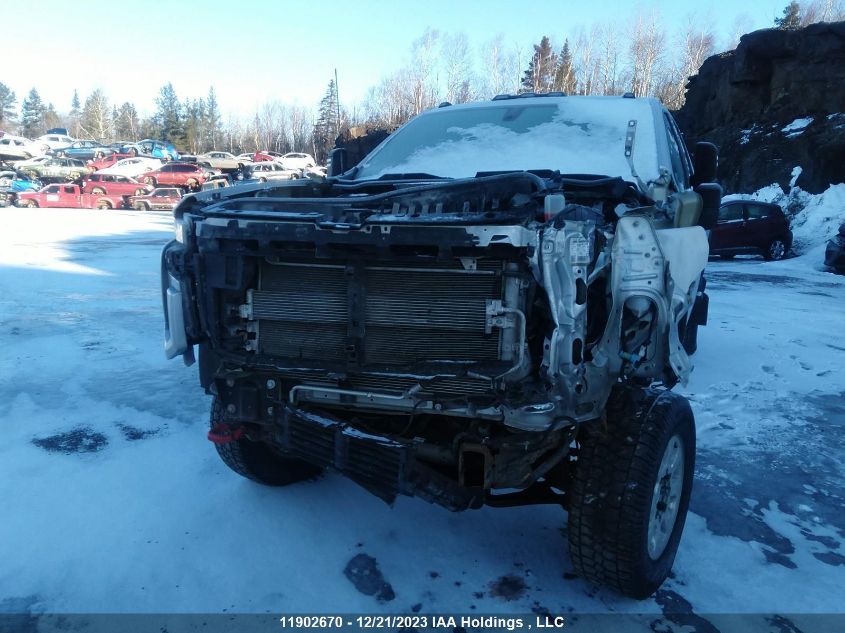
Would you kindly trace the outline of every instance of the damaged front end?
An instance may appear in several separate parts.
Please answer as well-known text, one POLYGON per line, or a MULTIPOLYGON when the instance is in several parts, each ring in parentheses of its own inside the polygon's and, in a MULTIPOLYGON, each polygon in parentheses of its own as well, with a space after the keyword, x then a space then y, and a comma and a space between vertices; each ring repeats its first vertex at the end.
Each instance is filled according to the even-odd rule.
POLYGON ((398 494, 417 495, 455 510, 497 502, 496 489, 523 489, 542 502, 556 497, 534 493, 562 488, 577 425, 600 418, 612 388, 621 382, 673 384, 687 379, 691 366, 682 344, 683 332, 694 304, 707 247, 701 227, 673 228, 637 189, 619 178, 563 177, 555 173, 514 172, 467 179, 414 183, 311 182, 246 186, 188 196, 176 209, 177 237, 162 253, 162 273, 168 358, 182 354, 189 364, 198 345, 201 382, 249 437, 317 465, 334 467, 388 501, 398 494), (679 252, 688 260, 694 265, 674 264, 679 252))

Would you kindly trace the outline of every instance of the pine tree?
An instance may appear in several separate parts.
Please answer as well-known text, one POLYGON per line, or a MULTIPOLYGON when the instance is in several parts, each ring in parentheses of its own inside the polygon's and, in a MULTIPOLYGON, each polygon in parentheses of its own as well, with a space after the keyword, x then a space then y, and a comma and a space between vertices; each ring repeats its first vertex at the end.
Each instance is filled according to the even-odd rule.
POLYGON ((56 111, 53 104, 49 103, 47 106, 42 118, 43 126, 45 130, 55 128, 61 126, 61 118, 56 111))
POLYGON ((570 48, 568 43, 568 39, 566 39, 556 61, 553 84, 553 90, 558 91, 562 91, 569 95, 576 93, 576 81, 570 48))
POLYGON ((801 8, 799 4, 796 0, 792 0, 783 10, 783 17, 779 18, 775 18, 775 24, 778 29, 785 30, 794 30, 801 27, 801 8))
POLYGON ((0 82, 0 125, 7 125, 14 121, 16 115, 15 106, 17 100, 14 92, 4 84, 0 82))
POLYGON ((188 150, 193 153, 200 153, 204 143, 205 134, 206 112, 206 105, 204 99, 193 100, 187 99, 183 107, 184 117, 185 143, 188 150))
POLYGON ((71 109, 69 113, 70 131, 71 135, 75 137, 79 137, 80 131, 81 104, 79 98, 78 91, 74 89, 71 106, 71 109))
POLYGON ((153 116, 153 120, 161 140, 170 142, 178 146, 183 144, 185 139, 183 111, 182 105, 179 101, 172 83, 168 82, 160 91, 160 95, 156 99, 157 110, 153 116))
POLYGON ((116 109, 114 116, 114 125, 115 135, 118 140, 137 140, 139 137, 139 130, 140 126, 137 111, 134 105, 128 102, 124 102, 120 107, 116 109))
POLYGON ((214 86, 210 87, 206 102, 204 129, 206 134, 204 141, 204 147, 209 150, 218 148, 218 143, 222 142, 221 119, 219 107, 214 86))
POLYGON ((22 131, 23 135, 30 138, 34 138, 43 134, 45 130, 43 119, 46 107, 36 89, 32 88, 27 98, 25 98, 22 104, 22 113, 21 117, 22 131))
POLYGON ((314 127, 314 147, 317 154, 315 158, 318 163, 325 162, 331 149, 334 147, 335 141, 340 132, 339 128, 338 97, 335 83, 333 79, 328 84, 326 93, 320 103, 318 111, 318 119, 314 127))
POLYGON ((539 44, 534 44, 534 53, 527 68, 524 73, 521 86, 525 92, 548 92, 551 88, 554 79, 555 57, 548 36, 543 36, 539 44))

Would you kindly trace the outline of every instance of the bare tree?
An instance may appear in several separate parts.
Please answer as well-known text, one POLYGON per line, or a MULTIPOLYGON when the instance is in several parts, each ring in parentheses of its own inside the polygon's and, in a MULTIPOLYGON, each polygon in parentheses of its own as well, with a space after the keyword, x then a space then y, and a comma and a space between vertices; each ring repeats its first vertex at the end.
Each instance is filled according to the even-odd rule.
POLYGON ((439 32, 431 29, 426 29, 423 35, 412 43, 412 50, 411 61, 408 75, 411 82, 411 88, 412 114, 415 115, 435 105, 437 98, 434 76, 439 32))
POLYGON ((801 3, 801 26, 806 26, 810 24, 821 22, 831 22, 845 20, 845 3, 841 0, 812 0, 809 2, 801 3))
POLYGON ((81 130, 89 137, 102 141, 112 141, 112 122, 111 111, 108 100, 102 90, 96 88, 86 100, 82 111, 80 123, 81 130))
POLYGON ((446 79, 445 99, 452 103, 463 103, 471 100, 473 96, 473 73, 470 43, 465 33, 456 33, 458 34, 443 36, 441 46, 441 57, 446 79))
POLYGON ((639 14, 629 48, 631 71, 631 90, 637 96, 647 96, 651 94, 658 65, 664 50, 665 40, 665 35, 658 22, 656 11, 652 11, 650 15, 639 14))
POLYGON ((599 81, 600 85, 597 92, 604 95, 614 95, 619 93, 619 77, 621 62, 621 53, 620 49, 621 29, 617 22, 609 21, 601 26, 599 40, 599 81))
POLYGON ((508 50, 505 45, 503 34, 499 34, 482 45, 481 52, 482 67, 485 79, 482 81, 481 92, 490 97, 507 92, 511 87, 510 78, 518 74, 518 67, 516 61, 516 52, 512 49, 508 50))
POLYGON ((733 50, 738 46, 741 36, 749 32, 753 26, 753 20, 747 13, 743 13, 736 16, 735 18, 724 50, 733 50))
POLYGON ((583 26, 577 30, 574 49, 574 59, 578 81, 578 90, 580 94, 589 95, 597 92, 597 79, 600 73, 600 61, 597 55, 598 43, 601 37, 601 28, 597 25, 593 25, 588 32, 583 26))
POLYGON ((699 24, 710 24, 709 20, 697 20, 694 16, 690 16, 686 26, 676 39, 676 51, 672 58, 675 62, 664 70, 665 75, 662 82, 655 86, 655 92, 669 109, 678 109, 684 105, 686 86, 689 77, 697 74, 704 60, 714 52, 714 35, 708 27, 700 28, 699 24))

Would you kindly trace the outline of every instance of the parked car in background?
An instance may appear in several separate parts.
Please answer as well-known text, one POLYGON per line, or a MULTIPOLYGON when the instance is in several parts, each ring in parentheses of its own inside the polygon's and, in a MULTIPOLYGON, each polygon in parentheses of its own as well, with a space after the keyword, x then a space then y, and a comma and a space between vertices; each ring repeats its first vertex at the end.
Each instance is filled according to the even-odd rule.
POLYGON ((73 142, 68 146, 54 151, 53 156, 72 158, 83 160, 92 160, 105 157, 115 153, 115 149, 93 140, 79 140, 73 142))
POLYGON ((160 159, 164 161, 177 160, 181 157, 172 144, 151 139, 145 139, 134 143, 128 144, 121 148, 121 152, 133 156, 141 156, 160 159))
POLYGON ((833 269, 838 273, 845 274, 845 223, 839 225, 838 234, 828 241, 825 253, 825 265, 833 269))
POLYGON ((202 191, 227 187, 232 185, 232 182, 227 174, 219 174, 208 177, 201 187, 202 191))
POLYGON ((83 179, 82 186, 84 193, 116 195, 126 196, 135 195, 144 195, 152 191, 153 187, 126 176, 113 174, 107 174, 100 172, 91 174, 83 179))
POLYGON ((0 171, 0 207, 6 207, 15 203, 19 194, 25 191, 37 191, 43 187, 41 181, 32 179, 20 171, 0 171))
POLYGON ((212 151, 195 156, 197 163, 214 169, 218 169, 224 171, 233 171, 243 167, 244 161, 242 161, 230 153, 219 151, 212 151))
POLYGON ((137 178, 148 172, 159 169, 163 164, 161 160, 157 159, 138 156, 136 157, 123 158, 115 162, 110 166, 99 169, 101 173, 117 174, 133 178, 137 178))
POLYGON ((296 169, 303 170, 316 166, 316 161, 310 154, 292 152, 284 155, 279 160, 284 166, 290 169, 296 169))
POLYGON ((52 159, 52 157, 45 155, 35 157, 27 160, 17 161, 14 162, 14 168, 21 171, 26 170, 28 167, 42 164, 52 159))
POLYGON ((36 192, 24 192, 19 194, 15 204, 22 207, 46 207, 114 209, 123 207, 123 197, 83 193, 80 187, 75 184, 51 184, 36 192))
POLYGON ((254 153, 243 153, 236 156, 236 159, 243 164, 254 162, 254 153))
POLYGON ((61 149, 68 147, 74 142, 73 138, 65 134, 47 133, 34 139, 34 143, 39 144, 44 153, 61 149))
POLYGON ((274 161, 263 161, 254 164, 245 166, 244 171, 245 179, 251 179, 260 182, 265 182, 269 180, 290 180, 298 178, 300 174, 299 170, 285 168, 282 164, 274 161))
POLYGON ((283 154, 277 152, 265 150, 257 151, 253 154, 253 162, 277 161, 283 157, 283 154))
POLYGON ((21 171, 32 177, 51 181, 55 180, 68 181, 76 180, 93 171, 81 160, 70 158, 53 158, 38 164, 29 166, 21 171))
POLYGON ((150 193, 143 195, 130 197, 128 202, 129 206, 137 210, 173 210, 183 196, 182 190, 174 187, 161 187, 155 189, 150 193))
POLYGON ((0 187, 4 187, 16 191, 38 190, 43 186, 39 181, 31 178, 26 174, 20 171, 12 170, 0 171, 0 187))
POLYGON ((733 200, 721 204, 717 224, 710 232, 710 254, 729 259, 740 254, 758 254, 769 260, 781 260, 788 254, 793 238, 788 222, 779 205, 751 200, 733 200))
POLYGON ((0 160, 6 160, 10 161, 25 160, 44 154, 40 146, 26 138, 7 134, 0 138, 0 160))
POLYGON ((164 164, 160 169, 145 173, 142 178, 143 182, 154 187, 162 185, 182 187, 191 190, 198 189, 205 181, 208 176, 208 172, 201 166, 194 164, 176 162, 164 164))

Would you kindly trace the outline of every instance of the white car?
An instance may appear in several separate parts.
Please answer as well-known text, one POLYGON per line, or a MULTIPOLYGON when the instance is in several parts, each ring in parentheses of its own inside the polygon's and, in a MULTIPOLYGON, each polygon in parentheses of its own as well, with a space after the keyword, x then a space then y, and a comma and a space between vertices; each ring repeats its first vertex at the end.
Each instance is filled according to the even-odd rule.
POLYGON ((38 144, 45 153, 49 150, 53 150, 54 151, 68 147, 76 140, 67 135, 61 134, 45 134, 35 139, 34 143, 38 144))
POLYGON ((41 146, 24 137, 9 135, 4 135, 0 140, 0 159, 12 161, 21 160, 27 160, 33 157, 45 154, 41 146))
POLYGON ((312 156, 308 154, 292 152, 294 153, 288 153, 277 159, 284 167, 291 169, 304 170, 315 166, 316 162, 312 156))
POLYGON ((161 160, 152 158, 142 157, 133 157, 120 160, 113 165, 98 171, 97 173, 120 175, 132 178, 137 178, 147 172, 159 169, 164 164, 161 160))
POLYGON ((29 167, 39 166, 52 158, 51 156, 43 155, 26 160, 14 161, 14 167, 19 170, 24 170, 29 167))
POLYGON ((243 153, 236 156, 237 160, 245 164, 253 162, 254 154, 252 153, 243 153))
POLYGON ((297 169, 289 169, 275 161, 264 161, 247 166, 247 178, 263 182, 270 180, 292 180, 300 177, 300 171, 297 169))

